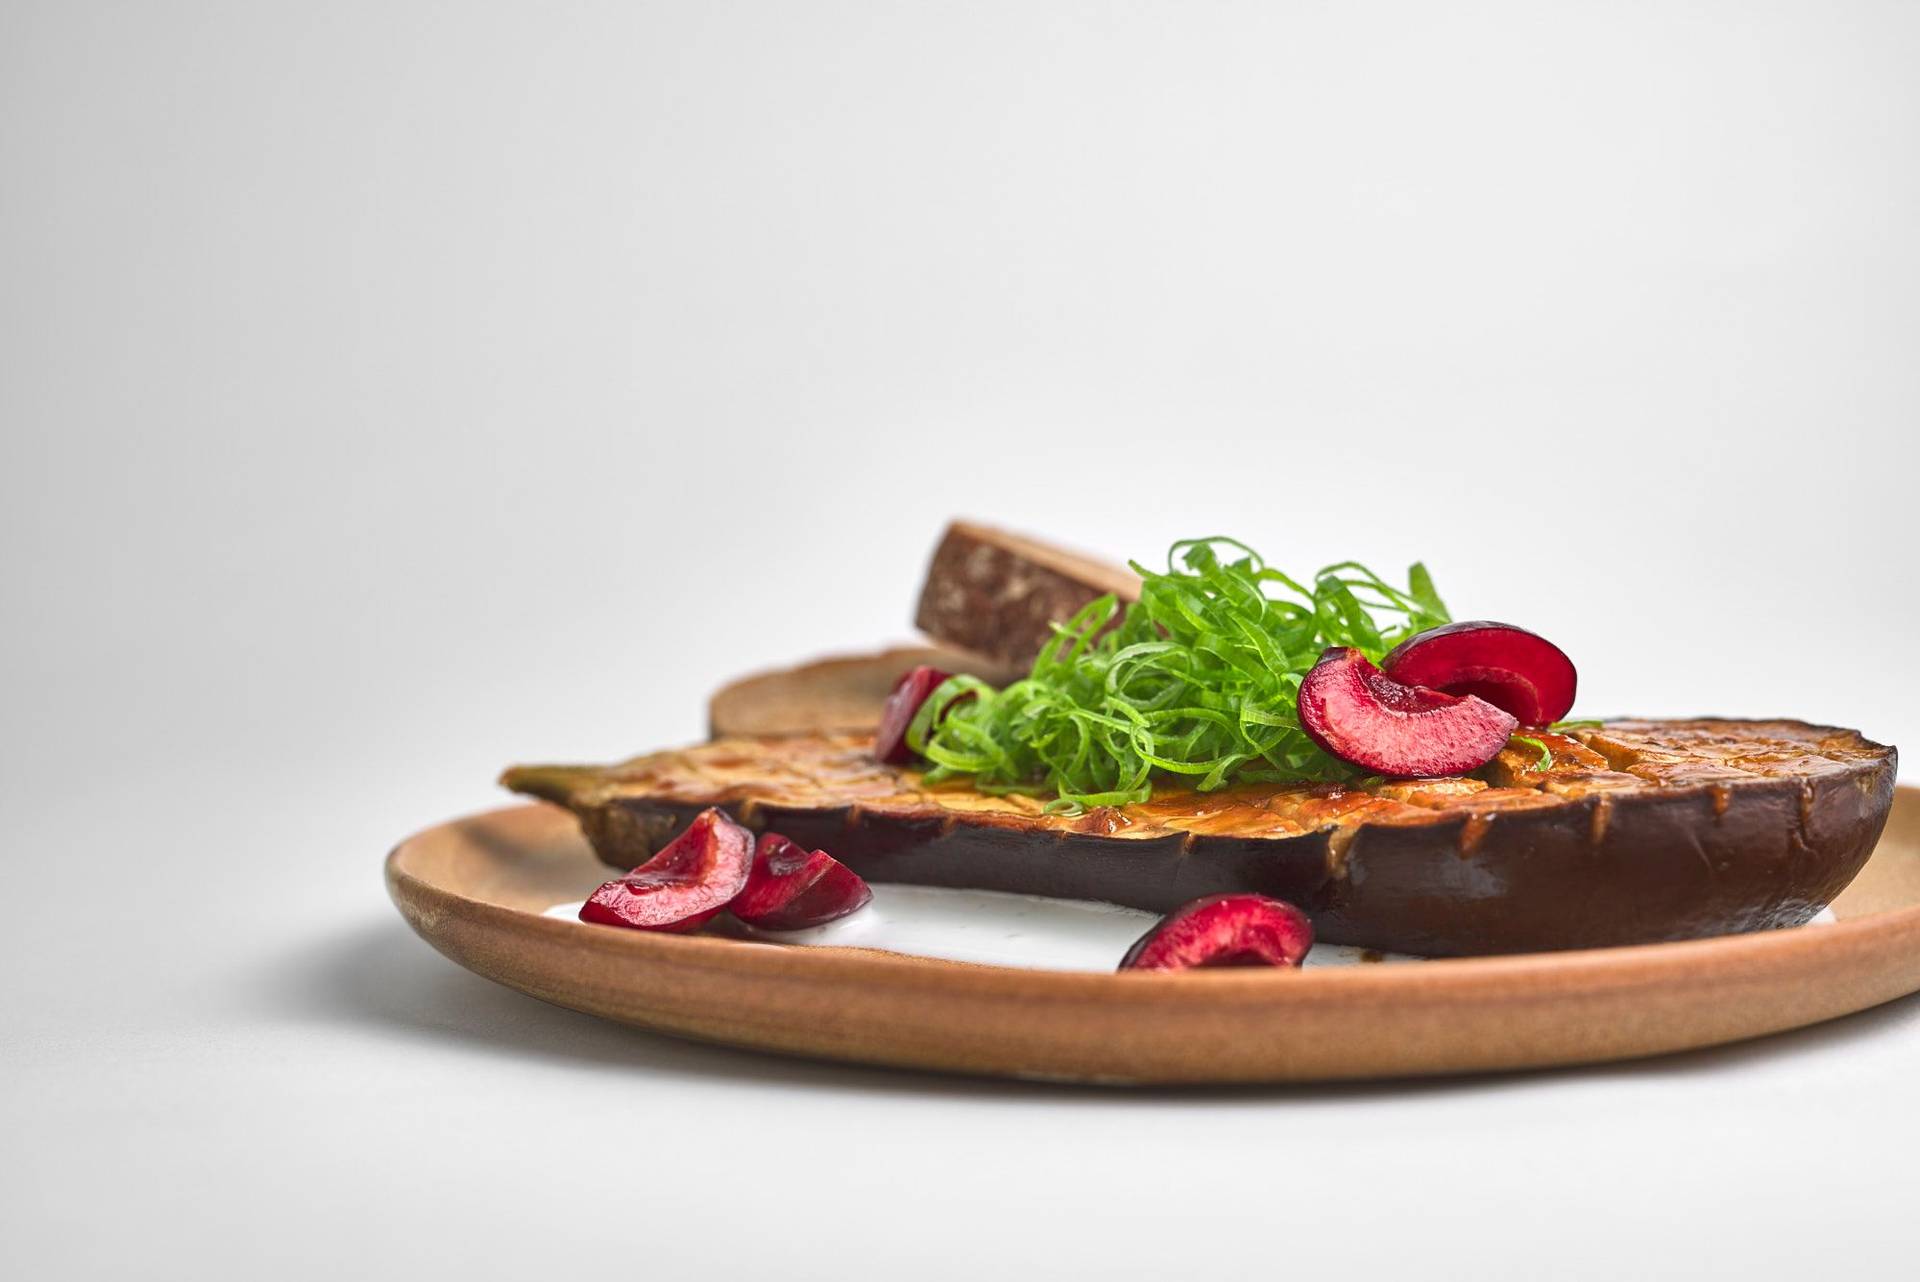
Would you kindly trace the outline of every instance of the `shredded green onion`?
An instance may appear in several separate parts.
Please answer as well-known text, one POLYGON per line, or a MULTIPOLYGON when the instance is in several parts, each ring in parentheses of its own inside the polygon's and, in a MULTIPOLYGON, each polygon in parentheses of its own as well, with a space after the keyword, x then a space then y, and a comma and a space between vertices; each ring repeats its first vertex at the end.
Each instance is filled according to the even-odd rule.
POLYGON ((1544 741, 1536 737, 1516 734, 1510 737, 1509 743, 1525 745, 1535 749, 1539 755, 1536 761, 1526 769, 1532 771, 1543 771, 1551 769, 1554 759, 1551 749, 1544 741))
POLYGON ((1376 663, 1400 640, 1451 620, 1423 564, 1409 567, 1407 588, 1397 588, 1354 561, 1325 567, 1306 585, 1268 565, 1248 546, 1222 536, 1175 542, 1163 573, 1133 565, 1142 578, 1141 598, 1121 612, 1114 596, 1101 597, 1060 625, 1026 677, 999 691, 972 677, 954 677, 933 692, 908 730, 907 743, 929 761, 928 783, 966 776, 981 792, 1053 795, 1050 810, 1134 803, 1150 798, 1154 779, 1172 777, 1205 792, 1229 783, 1351 779, 1355 771, 1319 749, 1298 725, 1296 706, 1300 681, 1328 646, 1352 646, 1376 663))

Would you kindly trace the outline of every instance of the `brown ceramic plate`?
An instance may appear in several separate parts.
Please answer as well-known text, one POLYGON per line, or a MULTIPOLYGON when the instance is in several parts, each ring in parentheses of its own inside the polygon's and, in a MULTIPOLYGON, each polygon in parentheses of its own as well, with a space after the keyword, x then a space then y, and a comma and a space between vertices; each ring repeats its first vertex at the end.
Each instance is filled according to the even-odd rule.
POLYGON ((977 966, 851 948, 810 948, 589 927, 540 915, 549 905, 582 898, 608 876, 565 811, 542 805, 501 810, 445 824, 405 841, 387 859, 388 890, 413 928, 442 953, 481 975, 559 1005, 675 1035, 787 1053, 922 1069, 1102 1083, 1242 1083, 1404 1076, 1547 1067, 1649 1056, 1757 1037, 1849 1014, 1920 989, 1920 788, 1900 787, 1879 849, 1833 908, 1838 923, 1700 941, 1583 951, 1312 970, 1109 975, 977 966))

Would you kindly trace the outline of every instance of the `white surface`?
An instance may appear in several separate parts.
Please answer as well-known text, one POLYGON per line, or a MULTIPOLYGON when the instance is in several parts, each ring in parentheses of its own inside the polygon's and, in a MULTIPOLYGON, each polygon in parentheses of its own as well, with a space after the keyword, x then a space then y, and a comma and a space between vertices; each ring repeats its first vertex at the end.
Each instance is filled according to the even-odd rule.
MULTIPOLYGON (((982 964, 1071 971, 1110 972, 1158 916, 1111 904, 985 891, 875 884, 870 904, 853 914, 811 929, 778 932, 746 930, 748 934, 787 946, 854 947, 982 964)), ((1421 958, 1320 942, 1310 947, 1303 968, 1417 961, 1421 958)), ((583 899, 547 907, 543 915, 577 923, 587 929, 620 929, 579 920, 583 899)), ((1808 925, 1829 924, 1835 920, 1832 910, 1822 909, 1808 925)))
POLYGON ((1459 614, 1511 617, 1556 638, 1581 662, 1585 711, 1800 713, 1916 739, 1913 425, 1920 420, 1920 9, 1908 4, 1418 5, 24 3, 0 0, 0 904, 0 1262, 16 1277, 1174 1277, 1912 1277, 1920 1006, 1909 1000, 1817 1031, 1652 1064, 1460 1082, 1222 1093, 1110 1093, 946 1080, 763 1059, 643 1036, 495 989, 429 952, 383 902, 377 860, 404 831, 502 799, 488 781, 507 760, 608 756, 697 735, 704 691, 743 668, 900 635, 939 521, 956 510, 1143 557, 1188 532, 1237 532, 1295 570, 1349 554, 1392 567, 1423 556, 1459 614))
MULTIPOLYGON (((871 903, 850 916, 802 931, 751 932, 783 945, 856 947, 983 964, 1072 971, 1112 972, 1134 942, 1158 919, 1155 914, 1108 904, 994 892, 896 885, 873 885, 871 903)), ((1305 967, 1365 964, 1361 949, 1324 943, 1313 945, 1303 962, 1305 967)), ((544 915, 577 922, 583 900, 548 907, 544 915)), ((580 922, 581 928, 618 929, 580 922)), ((1414 960, 1393 953, 1392 961, 1414 960)))

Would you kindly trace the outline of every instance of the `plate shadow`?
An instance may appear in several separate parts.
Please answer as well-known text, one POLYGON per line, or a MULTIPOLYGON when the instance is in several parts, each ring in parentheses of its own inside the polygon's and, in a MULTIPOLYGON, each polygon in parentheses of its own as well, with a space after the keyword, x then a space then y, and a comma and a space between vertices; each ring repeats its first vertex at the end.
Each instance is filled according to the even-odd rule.
POLYGON ((437 1046, 574 1066, 589 1072, 647 1073, 758 1086, 1012 1100, 1043 1099, 1061 1104, 1127 1101, 1231 1104, 1253 1098, 1308 1105, 1356 1099, 1548 1088, 1572 1076, 1689 1077, 1841 1046, 1920 1023, 1920 993, 1827 1023, 1745 1042, 1643 1060, 1553 1069, 1434 1078, 1272 1086, 1109 1087, 985 1078, 818 1061, 702 1043, 649 1032, 559 1007, 486 980, 442 957, 398 920, 372 921, 331 938, 310 940, 281 959, 249 993, 249 1008, 258 1016, 369 1030, 437 1046))

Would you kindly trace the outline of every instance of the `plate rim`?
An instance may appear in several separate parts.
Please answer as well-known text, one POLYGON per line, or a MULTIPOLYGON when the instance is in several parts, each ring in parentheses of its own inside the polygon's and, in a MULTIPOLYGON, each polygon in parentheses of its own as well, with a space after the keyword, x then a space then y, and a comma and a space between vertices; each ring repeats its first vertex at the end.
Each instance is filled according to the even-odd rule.
MULTIPOLYGON (((1638 982, 1648 972, 1671 972, 1678 967, 1697 977, 1703 964, 1728 974, 1749 966, 1786 965, 1805 957, 1888 943, 1907 935, 1920 947, 1920 903, 1825 923, 1690 940, 1487 956, 1422 959, 1417 966, 1363 965, 1306 969, 1230 968, 1171 973, 1055 970, 925 957, 856 946, 793 945, 704 934, 675 934, 590 926, 465 895, 416 875, 405 867, 409 850, 456 827, 551 815, 557 826, 574 822, 565 809, 539 802, 484 809, 424 828, 397 842, 384 861, 389 894, 412 924, 409 901, 475 913, 558 940, 690 965, 726 957, 728 968, 764 968, 826 979, 948 976, 960 984, 1036 989, 1035 997, 1165 996, 1203 985, 1209 997, 1254 996, 1262 1002, 1310 1000, 1323 992, 1340 1000, 1403 994, 1414 988, 1448 991, 1558 976, 1573 980, 1638 982)), ((1899 784, 1895 798, 1920 807, 1920 786, 1899 784)))

